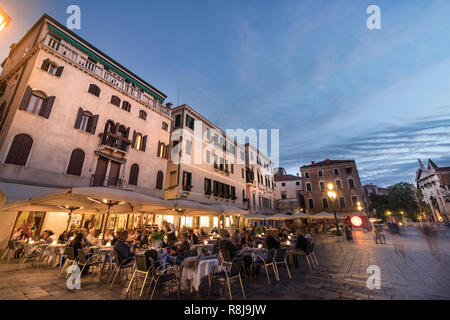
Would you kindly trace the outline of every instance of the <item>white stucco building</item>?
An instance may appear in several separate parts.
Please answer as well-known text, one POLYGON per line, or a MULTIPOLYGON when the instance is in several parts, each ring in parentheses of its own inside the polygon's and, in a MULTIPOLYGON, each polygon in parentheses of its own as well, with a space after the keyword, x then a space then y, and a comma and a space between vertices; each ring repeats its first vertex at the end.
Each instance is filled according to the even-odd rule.
POLYGON ((425 167, 419 159, 419 168, 416 174, 416 183, 418 188, 422 191, 423 199, 429 206, 436 221, 450 221, 450 167, 439 167, 429 158, 427 167, 425 167))

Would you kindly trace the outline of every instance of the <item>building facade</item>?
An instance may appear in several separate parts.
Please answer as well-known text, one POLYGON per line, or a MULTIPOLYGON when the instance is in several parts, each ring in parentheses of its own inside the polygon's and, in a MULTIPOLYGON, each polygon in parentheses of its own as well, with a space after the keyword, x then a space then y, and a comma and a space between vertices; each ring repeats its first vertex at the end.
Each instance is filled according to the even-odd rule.
MULTIPOLYGON (((379 187, 373 184, 368 184, 363 186, 362 185, 363 193, 363 199, 365 208, 370 208, 371 200, 370 201, 371 195, 385 195, 387 189, 385 188, 379 187)), ((376 214, 374 211, 373 215, 375 216, 376 214)))
POLYGON ((305 165, 300 168, 302 180, 306 209, 306 213, 311 214, 322 212, 333 212, 333 203, 328 197, 328 184, 332 184, 334 190, 337 194, 334 204, 337 213, 343 215, 347 215, 357 214, 357 203, 360 202, 363 208, 363 193, 359 176, 355 160, 333 160, 327 159, 320 162, 313 162, 309 165, 305 165))
POLYGON ((416 174, 416 183, 418 188, 422 191, 423 199, 428 205, 431 208, 435 221, 450 221, 450 167, 439 167, 429 158, 427 167, 425 167, 419 159, 419 168, 416 174))
POLYGON ((303 194, 303 190, 302 179, 298 176, 287 174, 283 168, 279 168, 274 175, 276 207, 278 212, 283 213, 294 213, 304 212, 305 208, 305 204, 303 194))
MULTIPOLYGON (((165 199, 185 199, 208 205, 217 205, 227 207, 232 211, 233 207, 243 210, 247 208, 245 169, 245 147, 237 142, 223 131, 193 109, 187 105, 182 105, 172 109, 172 123, 171 150, 167 167, 165 199)), ((192 217, 180 224, 190 228, 194 224, 204 228, 219 227, 217 219, 209 219, 202 217, 204 221, 192 221, 192 217)), ((231 219, 225 221, 225 227, 231 227, 238 222, 231 219)))
POLYGON ((273 174, 273 165, 270 159, 251 144, 247 143, 245 146, 246 180, 247 184, 248 206, 249 213, 254 214, 264 214, 268 215, 276 213, 275 188, 275 184, 273 174))
MULTIPOLYGON (((163 198, 164 182, 168 154, 160 145, 169 145, 170 137, 171 109, 164 102, 166 95, 45 14, 17 44, 12 45, 9 55, 2 64, 3 69, 0 78, 0 188, 7 194, 8 200, 19 200, 33 196, 45 194, 62 188, 103 186, 128 190, 163 198)), ((59 219, 57 214, 43 213, 2 214, 2 219, 9 225, 24 219, 43 229, 55 224, 51 219, 59 219)), ((6 237, 4 230, 0 241, 6 237)))

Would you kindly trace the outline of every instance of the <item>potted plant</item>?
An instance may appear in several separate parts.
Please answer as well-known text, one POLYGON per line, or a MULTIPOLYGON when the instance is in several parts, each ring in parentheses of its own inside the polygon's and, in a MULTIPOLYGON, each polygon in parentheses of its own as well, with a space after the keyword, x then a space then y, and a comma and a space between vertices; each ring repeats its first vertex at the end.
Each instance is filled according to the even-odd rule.
POLYGON ((165 233, 156 231, 151 234, 151 238, 150 238, 152 246, 156 249, 154 250, 159 250, 156 248, 160 248, 162 247, 162 243, 164 239, 164 234, 165 233))

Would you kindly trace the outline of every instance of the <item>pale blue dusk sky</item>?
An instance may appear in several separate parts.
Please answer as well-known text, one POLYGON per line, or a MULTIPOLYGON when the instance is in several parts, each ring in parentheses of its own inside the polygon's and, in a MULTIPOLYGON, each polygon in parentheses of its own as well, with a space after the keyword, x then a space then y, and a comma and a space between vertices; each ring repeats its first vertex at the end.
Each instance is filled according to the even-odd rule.
POLYGON ((283 1, 242 0, 150 1, 1 0, 0 6, 12 16, 11 26, 0 33, 0 61, 7 57, 10 43, 17 42, 44 12, 65 24, 67 5, 78 4, 82 12, 82 29, 75 32, 168 95, 167 101, 177 103, 177 93, 180 88, 180 103, 188 104, 222 128, 280 128, 280 164, 291 173, 298 172, 301 165, 326 159, 356 159, 363 183, 374 183, 384 186, 401 181, 413 182, 418 159, 432 158, 438 165, 450 166, 450 1, 365 0, 283 1), (367 7, 375 3, 381 7, 381 30, 370 30, 366 27, 367 7))

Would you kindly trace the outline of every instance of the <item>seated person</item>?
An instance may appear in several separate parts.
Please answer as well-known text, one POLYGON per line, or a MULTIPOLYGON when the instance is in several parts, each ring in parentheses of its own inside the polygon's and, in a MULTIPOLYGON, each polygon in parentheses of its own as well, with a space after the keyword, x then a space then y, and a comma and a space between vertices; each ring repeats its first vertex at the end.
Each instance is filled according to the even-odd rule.
POLYGON ((222 250, 226 250, 228 251, 230 255, 230 259, 232 259, 236 256, 237 252, 237 248, 235 246, 231 241, 229 232, 225 229, 224 228, 221 232, 220 237, 221 235, 220 248, 222 250))
POLYGON ((126 231, 122 231, 119 235, 119 237, 115 245, 114 244, 114 249, 117 254, 119 259, 118 264, 122 264, 123 262, 128 260, 129 262, 134 257, 134 253, 130 251, 132 250, 130 248, 125 242, 128 237, 128 232, 126 231))
POLYGON ((297 240, 295 248, 295 250, 301 250, 306 253, 308 244, 308 240, 304 237, 302 231, 300 230, 298 230, 296 234, 297 240))
POLYGON ((273 231, 270 231, 269 234, 266 239, 265 244, 268 250, 275 249, 279 249, 280 247, 280 243, 274 236, 274 235, 273 231))
POLYGON ((58 237, 58 241, 61 243, 64 243, 68 238, 68 233, 69 232, 65 231, 58 237))
POLYGON ((173 255, 172 254, 167 256, 167 263, 174 265, 178 265, 181 264, 184 259, 184 253, 187 249, 188 251, 190 247, 188 240, 189 239, 187 235, 181 235, 180 240, 180 242, 175 251, 173 255))
POLYGON ((195 245, 199 243, 198 236, 194 233, 192 229, 191 228, 188 232, 189 234, 190 240, 193 245, 195 245))
POLYGON ((99 241, 98 240, 95 236, 95 231, 94 229, 90 229, 88 235, 86 236, 87 242, 87 243, 89 246, 93 246, 97 245, 99 241))

